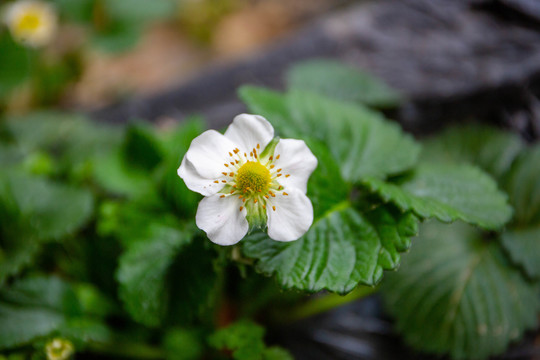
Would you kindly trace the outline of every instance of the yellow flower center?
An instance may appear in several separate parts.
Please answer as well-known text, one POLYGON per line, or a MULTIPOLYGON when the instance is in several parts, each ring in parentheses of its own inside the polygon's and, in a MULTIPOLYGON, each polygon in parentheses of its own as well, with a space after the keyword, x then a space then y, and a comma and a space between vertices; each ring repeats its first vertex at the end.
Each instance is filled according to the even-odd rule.
POLYGON ((239 168, 237 172, 236 181, 237 188, 243 193, 249 191, 266 193, 268 190, 272 180, 271 178, 271 174, 267 167, 258 162, 248 161, 239 168))
POLYGON ((40 27, 42 22, 40 16, 34 12, 30 12, 25 14, 20 18, 15 27, 15 32, 19 34, 31 33, 35 31, 40 27))

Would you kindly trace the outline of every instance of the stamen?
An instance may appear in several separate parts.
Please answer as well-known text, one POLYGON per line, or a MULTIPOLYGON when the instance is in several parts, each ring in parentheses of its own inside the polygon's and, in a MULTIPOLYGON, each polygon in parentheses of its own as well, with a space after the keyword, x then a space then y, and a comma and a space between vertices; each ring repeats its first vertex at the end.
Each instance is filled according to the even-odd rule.
POLYGON ((231 194, 233 194, 235 190, 231 190, 230 193, 231 194))
POLYGON ((258 199, 255 198, 254 201, 255 205, 258 201, 258 199))
POLYGON ((228 182, 225 180, 220 181, 223 183, 224 183, 228 182))
POLYGON ((225 196, 226 195, 221 195, 220 198, 224 198, 225 196))
POLYGON ((264 210, 266 210, 266 206, 263 204, 262 206, 264 210))
POLYGON ((283 191, 283 195, 288 196, 288 193, 284 192, 283 191))
POLYGON ((270 156, 269 160, 272 161, 273 160, 273 156, 274 155, 270 156))
POLYGON ((239 164, 239 161, 237 160, 234 161, 236 162, 234 163, 239 164))
POLYGON ((282 168, 281 168, 277 170, 277 172, 281 172, 282 170, 282 168))
POLYGON ((247 157, 247 154, 245 153, 244 152, 244 157, 248 158, 247 157))
POLYGON ((279 177, 283 175, 280 173, 276 175, 278 176, 276 177, 279 177))
POLYGON ((229 153, 229 154, 232 158, 233 154, 230 152, 229 153))
POLYGON ((253 157, 253 152, 250 152, 250 156, 253 157))
POLYGON ((275 166, 276 165, 270 165, 270 169, 273 169, 275 166))
POLYGON ((223 175, 227 176, 227 173, 226 172, 222 172, 223 175))
POLYGON ((232 151, 236 154, 239 152, 239 149, 237 148, 232 151))
POLYGON ((228 174, 230 175, 228 176, 233 177, 234 176, 234 172, 232 172, 228 174))
POLYGON ((279 153, 276 157, 276 161, 277 160, 280 158, 280 154, 279 153))
POLYGON ((217 180, 215 180, 214 183, 218 184, 220 182, 217 180))
POLYGON ((239 211, 242 211, 243 210, 243 206, 240 206, 239 211))
POLYGON ((274 206, 272 206, 273 211, 276 211, 276 207, 274 206))
POLYGON ((230 164, 234 166, 236 164, 234 162, 230 162, 230 164))
POLYGON ((286 178, 290 176, 290 174, 288 174, 284 176, 286 177, 286 178))
POLYGON ((269 196, 268 195, 264 195, 266 199, 269 199, 269 196))
POLYGON ((224 164, 225 168, 226 167, 230 166, 228 164, 224 164))

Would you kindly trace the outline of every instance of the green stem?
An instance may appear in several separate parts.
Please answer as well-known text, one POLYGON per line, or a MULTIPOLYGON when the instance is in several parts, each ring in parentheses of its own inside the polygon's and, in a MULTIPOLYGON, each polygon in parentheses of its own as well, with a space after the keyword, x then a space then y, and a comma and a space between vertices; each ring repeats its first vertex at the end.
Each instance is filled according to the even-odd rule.
POLYGON ((376 287, 359 286, 349 294, 343 296, 333 293, 329 293, 316 297, 309 301, 292 309, 289 313, 287 317, 289 321, 297 321, 332 309, 343 305, 366 297, 376 292, 376 287))
POLYGON ((129 359, 165 359, 167 354, 160 348, 153 347, 140 343, 122 342, 120 343, 90 343, 88 347, 89 351, 108 355, 118 357, 129 359))

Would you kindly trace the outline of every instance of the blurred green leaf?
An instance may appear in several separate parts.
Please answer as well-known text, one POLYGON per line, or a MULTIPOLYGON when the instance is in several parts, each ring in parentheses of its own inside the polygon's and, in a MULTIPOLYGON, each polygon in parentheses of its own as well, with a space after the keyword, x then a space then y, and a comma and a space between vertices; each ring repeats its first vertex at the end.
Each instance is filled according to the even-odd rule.
POLYGON ((12 173, 0 177, 0 182, 5 182, 4 191, 10 192, 8 196, 12 196, 20 216, 33 230, 36 237, 43 240, 57 239, 75 232, 89 220, 93 210, 93 201, 92 194, 87 190, 49 181, 41 178, 37 178, 22 174, 12 173))
POLYGON ((20 346, 28 343, 39 337, 46 336, 59 329, 65 321, 67 316, 80 315, 80 308, 75 296, 69 286, 56 277, 44 277, 40 276, 17 281, 11 287, 2 289, 0 293, 0 349, 5 349, 20 346))
POLYGON ((509 194, 510 200, 515 209, 515 215, 512 224, 501 237, 503 245, 515 263, 521 265, 529 277, 536 279, 540 278, 540 168, 540 145, 536 145, 525 150, 517 159, 508 173, 503 185, 509 194))
POLYGON ((117 53, 124 52, 134 47, 139 40, 143 29, 139 24, 119 22, 115 22, 109 26, 104 30, 99 31, 94 34, 91 40, 93 45, 104 51, 112 53, 117 53))
POLYGON ((142 23, 170 18, 175 15, 175 11, 177 4, 175 0, 154 0, 150 1, 144 0, 102 0, 106 12, 113 20, 134 23, 142 23))
POLYGON ((204 351, 204 347, 199 334, 192 329, 187 329, 178 328, 168 331, 164 339, 164 346, 167 352, 167 360, 194 360, 201 359, 204 351))
POLYGON ((28 79, 30 71, 30 63, 32 54, 23 47, 16 44, 12 39, 10 35, 7 31, 0 31, 0 51, 2 55, 0 58, 0 99, 7 96, 14 89, 28 79))
POLYGON ((482 359, 503 352, 511 341, 519 339, 525 330, 535 327, 540 309, 539 287, 528 282, 508 263, 497 242, 484 239, 479 231, 473 227, 459 222, 451 225, 444 225, 431 222, 421 227, 420 236, 415 241, 413 249, 403 260, 400 270, 387 276, 381 290, 390 311, 397 321, 396 325, 408 343, 418 349, 437 354, 449 353, 453 359, 482 359))
POLYGON ((423 159, 432 162, 458 163, 469 162, 479 167, 493 176, 498 180, 507 172, 518 154, 523 150, 524 144, 520 137, 516 134, 483 125, 475 124, 470 124, 465 126, 453 127, 423 142, 424 148, 421 155, 423 159))
POLYGON ((398 124, 387 121, 378 113, 361 106, 329 99, 322 96, 306 92, 295 91, 282 95, 266 90, 250 87, 243 87, 240 91, 240 95, 251 111, 265 116, 276 128, 281 136, 296 138, 313 138, 324 142, 339 164, 343 178, 350 182, 358 182, 364 177, 371 176, 382 178, 405 171, 415 165, 421 148, 410 135, 403 133, 398 124))
POLYGON ((434 217, 445 222, 450 222, 458 219, 490 229, 500 228, 511 218, 512 210, 508 204, 505 194, 498 190, 495 181, 479 169, 469 165, 457 165, 423 164, 410 176, 395 182, 384 182, 375 178, 365 178, 364 183, 370 191, 376 192, 387 202, 393 202, 404 211, 413 211, 422 218, 434 217))
POLYGON ((194 138, 202 133, 206 129, 204 124, 199 118, 192 118, 177 126, 174 130, 165 134, 164 139, 161 140, 162 146, 165 150, 166 154, 165 160, 159 165, 155 172, 155 176, 158 188, 160 193, 164 199, 178 215, 188 218, 192 218, 195 214, 198 202, 200 201, 200 195, 188 189, 182 179, 178 176, 177 171, 186 152, 194 138))
POLYGON ((290 89, 296 89, 315 92, 325 96, 339 100, 358 103, 381 108, 398 106, 401 100, 397 92, 390 88, 380 80, 356 68, 344 64, 337 61, 318 59, 298 63, 290 68, 287 72, 286 76, 287 84, 290 89))
POLYGON ((149 218, 144 224, 140 224, 132 233, 135 238, 129 240, 129 245, 119 260, 119 267, 116 275, 120 285, 120 296, 127 310, 135 320, 149 326, 158 326, 166 315, 169 301, 166 280, 166 276, 170 266, 181 248, 190 243, 192 239, 190 234, 176 225, 174 221, 161 220, 149 218))
POLYGON ((267 348, 263 341, 264 333, 264 329, 260 326, 248 320, 241 320, 231 325, 217 331, 209 337, 209 342, 211 346, 219 350, 230 350, 234 353, 232 355, 234 360, 272 360, 274 359, 291 360, 294 358, 285 350, 277 347, 267 348))
POLYGON ((248 257, 257 259, 256 268, 267 275, 276 274, 279 283, 286 288, 294 288, 311 292, 315 292, 325 289, 343 294, 352 291, 359 283, 372 286, 380 281, 384 270, 395 269, 399 263, 399 253, 407 250, 410 245, 410 237, 416 235, 417 219, 410 213, 403 214, 385 207, 380 207, 363 215, 352 208, 348 201, 337 205, 315 220, 308 232, 298 240, 291 242, 272 241, 265 233, 257 233, 249 236, 243 240, 244 252, 248 257))

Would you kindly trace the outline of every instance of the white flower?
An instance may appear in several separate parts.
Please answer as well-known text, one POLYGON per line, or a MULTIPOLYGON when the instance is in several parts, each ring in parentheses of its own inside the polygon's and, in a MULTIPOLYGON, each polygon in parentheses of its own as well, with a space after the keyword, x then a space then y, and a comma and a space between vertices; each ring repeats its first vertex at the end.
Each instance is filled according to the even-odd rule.
POLYGON ((57 16, 53 7, 49 4, 45 2, 36 0, 19 0, 8 6, 5 15, 4 20, 15 40, 23 44, 33 47, 39 47, 47 44, 52 40, 57 28, 57 16))
POLYGON ((193 140, 178 170, 178 174, 184 181, 189 189, 206 196, 199 204, 196 216, 196 225, 206 232, 210 240, 221 245, 232 245, 241 240, 247 233, 250 227, 262 227, 267 224, 269 237, 278 241, 290 241, 298 239, 308 230, 313 221, 313 206, 306 195, 308 178, 317 166, 317 160, 302 140, 274 138, 274 129, 266 119, 257 115, 242 114, 235 117, 223 136, 218 131, 208 130, 193 140))
POLYGON ((74 351, 74 347, 71 341, 61 338, 54 338, 46 344, 45 349, 46 354, 48 360, 67 360, 73 355, 74 351))

